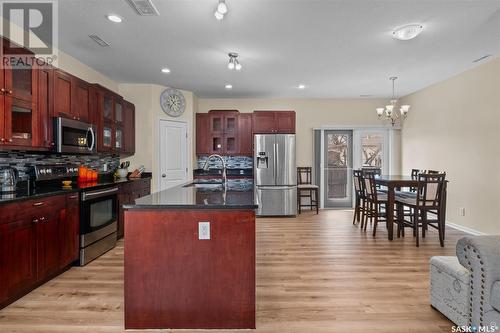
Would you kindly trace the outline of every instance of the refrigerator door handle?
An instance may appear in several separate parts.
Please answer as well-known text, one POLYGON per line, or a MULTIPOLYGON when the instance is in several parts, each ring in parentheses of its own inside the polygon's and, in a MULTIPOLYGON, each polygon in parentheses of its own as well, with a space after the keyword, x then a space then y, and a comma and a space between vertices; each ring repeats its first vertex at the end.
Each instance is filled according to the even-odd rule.
POLYGON ((275 178, 274 180, 274 184, 277 184, 276 180, 277 176, 278 166, 278 160, 277 155, 278 149, 278 145, 275 141, 273 144, 273 148, 274 160, 273 158, 274 164, 274 174, 275 178))

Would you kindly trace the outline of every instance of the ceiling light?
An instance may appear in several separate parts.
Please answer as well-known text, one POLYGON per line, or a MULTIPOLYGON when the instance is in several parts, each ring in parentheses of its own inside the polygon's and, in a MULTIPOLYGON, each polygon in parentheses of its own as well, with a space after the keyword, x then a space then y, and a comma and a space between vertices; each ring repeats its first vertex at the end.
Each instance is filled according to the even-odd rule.
POLYGON ((227 6, 224 0, 220 0, 217 7, 217 12, 222 13, 220 14, 225 14, 229 11, 228 10, 227 6))
POLYGON ((239 62, 237 58, 238 58, 238 53, 230 52, 229 54, 228 52, 229 60, 228 65, 228 69, 232 70, 235 69, 238 71, 242 69, 242 65, 239 62))
POLYGON ((164 73, 170 73, 170 69, 169 69, 165 67, 166 68, 162 68, 161 71, 164 73))
POLYGON ((391 121, 393 127, 399 119, 400 124, 406 118, 410 108, 410 105, 401 105, 398 113, 395 108, 399 100, 395 96, 395 81, 399 78, 395 77, 388 78, 392 81, 392 99, 390 100, 390 104, 383 107, 376 108, 376 111, 378 118, 382 119, 383 116, 385 116, 385 119, 391 121))
POLYGON ((215 16, 217 20, 222 20, 224 18, 224 14, 219 13, 221 12, 215 11, 214 16, 215 16))
POLYGON ((115 23, 119 23, 123 21, 122 17, 119 16, 114 14, 111 14, 107 16, 107 19, 115 23))
POLYGON ((298 89, 304 89, 307 87, 303 84, 300 84, 298 87, 298 89))
POLYGON ((423 26, 419 24, 411 24, 395 29, 393 32, 393 37, 399 40, 409 40, 414 38, 418 36, 423 30, 423 26))
POLYGON ((226 84, 225 87, 227 89, 231 89, 234 87, 230 84, 226 84))
POLYGON ((214 13, 214 15, 218 21, 223 19, 225 14, 228 12, 228 8, 226 2, 225 4, 225 0, 219 0, 217 7, 214 13))

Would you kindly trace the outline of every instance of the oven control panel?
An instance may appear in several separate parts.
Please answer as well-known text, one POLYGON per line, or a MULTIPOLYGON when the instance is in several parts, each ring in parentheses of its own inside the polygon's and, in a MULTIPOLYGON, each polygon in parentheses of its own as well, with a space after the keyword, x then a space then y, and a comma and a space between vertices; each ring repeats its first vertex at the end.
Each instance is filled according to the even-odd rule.
POLYGON ((50 164, 48 165, 35 165, 33 168, 33 176, 38 180, 48 180, 68 178, 74 177, 78 176, 78 166, 69 164, 50 164))

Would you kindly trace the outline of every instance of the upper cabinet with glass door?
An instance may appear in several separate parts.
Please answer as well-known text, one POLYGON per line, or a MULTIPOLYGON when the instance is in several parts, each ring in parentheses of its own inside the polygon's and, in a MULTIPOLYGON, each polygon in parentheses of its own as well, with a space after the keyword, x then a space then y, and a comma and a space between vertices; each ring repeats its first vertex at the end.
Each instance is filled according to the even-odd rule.
MULTIPOLYGON (((2 120, 0 124, 0 144, 3 146, 14 146, 31 147, 34 142, 38 142, 37 138, 39 125, 36 107, 37 95, 37 75, 38 71, 34 70, 29 64, 24 64, 13 67, 5 66, 0 71, 0 119, 2 120)), ((3 40, 2 47, 2 56, 12 54, 11 47, 17 47, 6 40, 3 40)), ((24 50, 23 52, 28 56, 33 56, 31 52, 24 50)), ((18 47, 15 54, 20 54, 18 47)))

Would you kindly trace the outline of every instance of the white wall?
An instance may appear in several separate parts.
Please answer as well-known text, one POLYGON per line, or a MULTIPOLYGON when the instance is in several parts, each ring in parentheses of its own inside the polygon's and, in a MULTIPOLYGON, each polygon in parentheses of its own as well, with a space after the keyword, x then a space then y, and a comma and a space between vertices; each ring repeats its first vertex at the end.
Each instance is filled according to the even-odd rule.
POLYGON ((447 210, 447 221, 486 233, 500 233, 500 218, 497 210, 500 205, 500 148, 500 58, 497 58, 473 69, 405 97, 403 102, 412 106, 402 132, 402 168, 405 173, 409 173, 411 168, 444 170, 449 180, 447 210), (460 216, 459 211, 462 206, 466 209, 466 216, 460 216))

